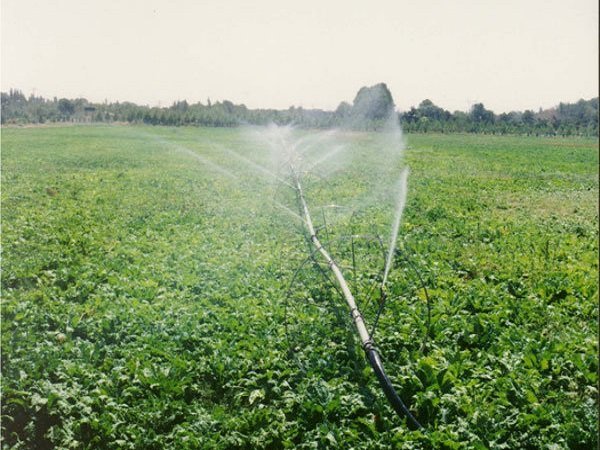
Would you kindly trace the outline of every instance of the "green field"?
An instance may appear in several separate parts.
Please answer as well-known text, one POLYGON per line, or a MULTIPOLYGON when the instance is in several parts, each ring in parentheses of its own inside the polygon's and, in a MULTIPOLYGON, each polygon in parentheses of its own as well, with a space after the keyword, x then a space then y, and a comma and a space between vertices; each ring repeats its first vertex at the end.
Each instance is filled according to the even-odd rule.
MULTIPOLYGON (((425 428, 410 432, 386 402, 355 338, 344 302, 309 263, 288 291, 291 280, 308 251, 295 218, 270 200, 274 198, 295 211, 294 195, 267 180, 223 148, 265 162, 268 153, 239 129, 179 128, 132 126, 2 128, 2 448, 151 449, 405 448, 590 449, 598 445, 598 139, 467 135, 408 135, 405 163, 411 168, 408 199, 389 287, 393 295, 375 335, 387 369, 398 390, 425 428), (430 297, 431 325, 427 327, 427 293, 430 297)), ((331 188, 351 199, 360 182, 378 175, 358 164, 324 182, 314 180, 311 201, 317 205, 331 188)), ((373 315, 366 297, 377 248, 358 243, 362 266, 347 274, 368 317, 373 315)), ((352 220, 331 217, 331 233, 351 227, 387 233, 387 212, 375 209, 352 220)), ((349 132, 341 137, 357 152, 377 152, 375 134, 349 132)), ((329 239, 341 262, 350 260, 347 241, 329 239)))

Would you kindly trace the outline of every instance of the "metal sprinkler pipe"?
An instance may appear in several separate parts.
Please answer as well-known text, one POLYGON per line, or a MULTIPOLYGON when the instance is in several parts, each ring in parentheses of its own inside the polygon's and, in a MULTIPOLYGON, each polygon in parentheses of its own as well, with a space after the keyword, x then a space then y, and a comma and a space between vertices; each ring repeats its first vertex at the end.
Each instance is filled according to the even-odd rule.
POLYGON ((411 429, 420 429, 422 426, 411 413, 397 393, 385 371, 379 354, 365 324, 363 317, 358 308, 354 297, 339 267, 327 251, 322 245, 317 236, 304 195, 299 176, 291 163, 290 168, 305 224, 310 236, 310 240, 314 247, 322 256, 327 263, 329 268, 333 273, 341 290, 350 310, 351 316, 355 325, 368 361, 372 368, 389 402, 399 416, 406 417, 408 424, 411 429))

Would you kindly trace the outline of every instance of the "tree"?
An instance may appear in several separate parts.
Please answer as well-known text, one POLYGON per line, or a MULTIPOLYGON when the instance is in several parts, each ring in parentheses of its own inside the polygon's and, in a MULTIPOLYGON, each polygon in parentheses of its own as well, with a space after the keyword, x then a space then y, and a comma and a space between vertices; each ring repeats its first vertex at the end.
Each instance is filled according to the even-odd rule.
POLYGON ((442 108, 437 106, 430 100, 426 99, 421 102, 418 107, 417 112, 420 117, 426 117, 433 121, 444 122, 448 120, 451 116, 450 112, 442 108))
POLYGON ((411 124, 417 122, 419 118, 419 115, 417 110, 415 107, 411 107, 409 111, 402 113, 400 118, 401 122, 402 123, 411 124))
POLYGON ((344 101, 340 103, 335 111, 335 114, 339 117, 345 118, 346 117, 350 116, 350 115, 352 111, 352 106, 348 103, 344 101))
POLYGON ((394 108, 394 104, 392 96, 388 88, 385 83, 380 83, 370 87, 362 87, 358 92, 354 100, 352 110, 352 115, 359 120, 378 120, 387 118, 394 108))
POLYGON ((523 123, 527 128, 532 127, 535 122, 535 118, 534 113, 532 110, 527 110, 523 112, 522 117, 521 119, 523 123))
POLYGON ((75 111, 75 107, 73 103, 69 100, 64 98, 61 98, 58 102, 58 109, 60 113, 63 117, 68 118, 73 115, 75 111))
POLYGON ((222 105, 225 111, 229 114, 233 114, 235 109, 235 105, 230 101, 228 100, 224 100, 222 103, 222 105))
POLYGON ((494 115, 493 111, 486 109, 482 103, 478 103, 473 105, 470 113, 471 119, 475 124, 490 124, 494 122, 494 115))

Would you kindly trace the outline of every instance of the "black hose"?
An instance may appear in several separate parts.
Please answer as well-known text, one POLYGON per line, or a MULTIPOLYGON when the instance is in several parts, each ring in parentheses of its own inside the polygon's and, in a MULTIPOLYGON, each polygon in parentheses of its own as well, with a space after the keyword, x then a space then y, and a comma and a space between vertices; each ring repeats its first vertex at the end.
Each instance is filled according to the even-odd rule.
POLYGON ((411 430, 417 430, 422 428, 422 426, 412 414, 396 392, 391 382, 384 369, 379 355, 375 347, 371 345, 366 345, 365 350, 367 358, 388 400, 398 415, 406 417, 408 425, 411 430))

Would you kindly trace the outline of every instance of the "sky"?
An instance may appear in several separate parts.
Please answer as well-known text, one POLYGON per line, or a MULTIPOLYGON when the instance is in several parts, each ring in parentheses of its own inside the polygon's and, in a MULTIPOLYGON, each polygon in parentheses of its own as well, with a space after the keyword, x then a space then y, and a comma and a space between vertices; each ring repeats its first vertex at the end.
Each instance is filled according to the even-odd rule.
POLYGON ((598 0, 457 0, 453 1, 433 0, 312 0, 294 1, 272 0, 0 0, 1 30, 1 91, 15 88, 46 97, 84 97, 93 102, 130 101, 140 104, 168 106, 174 101, 186 99, 189 103, 228 100, 251 107, 286 109, 291 106, 334 110, 341 101, 351 102, 360 87, 386 82, 399 110, 406 110, 427 98, 445 109, 466 111, 478 101, 496 112, 543 108, 598 96, 598 0))

